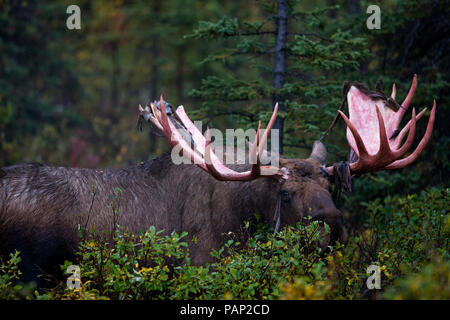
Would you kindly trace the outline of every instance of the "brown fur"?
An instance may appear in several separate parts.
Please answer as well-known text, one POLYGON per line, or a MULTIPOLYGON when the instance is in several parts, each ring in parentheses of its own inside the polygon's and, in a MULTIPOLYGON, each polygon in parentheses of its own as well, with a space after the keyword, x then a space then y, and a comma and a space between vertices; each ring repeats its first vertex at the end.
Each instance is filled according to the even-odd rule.
MULTIPOLYGON (((119 187, 122 191, 118 204, 117 223, 126 229, 136 232, 153 226, 168 231, 187 231, 190 239, 195 236, 199 243, 190 247, 193 264, 202 264, 211 260, 210 251, 218 248, 225 242, 222 234, 230 231, 237 232, 245 220, 250 220, 256 212, 272 225, 280 186, 276 180, 263 178, 248 182, 224 182, 218 181, 194 165, 173 165, 169 154, 124 169, 80 169, 44 166, 36 164, 23 164, 0 168, 3 175, 0 179, 0 255, 5 256, 15 249, 21 250, 25 280, 35 279, 40 270, 53 273, 65 259, 72 259, 78 240, 77 225, 102 231, 111 229, 113 213, 110 204, 114 188, 119 187)), ((344 239, 342 215, 336 208, 328 190, 330 186, 328 180, 320 174, 320 163, 312 158, 307 160, 295 159, 280 159, 280 165, 289 169, 291 177, 281 186, 281 225, 294 224, 307 215, 326 221, 332 228, 332 239, 344 239)), ((233 169, 244 170, 247 165, 236 165, 233 169)))

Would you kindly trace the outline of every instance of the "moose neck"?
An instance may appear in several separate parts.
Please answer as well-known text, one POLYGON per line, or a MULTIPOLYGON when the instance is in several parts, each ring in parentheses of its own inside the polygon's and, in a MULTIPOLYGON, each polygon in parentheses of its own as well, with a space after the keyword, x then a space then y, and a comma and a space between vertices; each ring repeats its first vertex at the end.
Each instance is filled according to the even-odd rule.
POLYGON ((255 214, 259 215, 270 225, 274 225, 274 217, 277 206, 277 202, 279 195, 279 183, 273 179, 269 178, 259 178, 259 179, 249 182, 242 183, 237 187, 243 196, 243 203, 245 207, 246 205, 250 219, 255 214))
MULTIPOLYGON (((244 221, 252 220, 256 214, 270 224, 273 224, 273 218, 277 204, 279 183, 273 179, 264 177, 251 181, 219 181, 193 164, 185 165, 174 165, 170 158, 170 154, 167 154, 146 163, 151 179, 159 179, 169 194, 172 189, 173 193, 167 195, 175 197, 171 203, 177 203, 177 197, 184 197, 182 193, 189 194, 188 199, 184 199, 182 204, 184 208, 190 207, 193 211, 197 210, 196 214, 201 217, 206 208, 212 207, 214 212, 214 217, 229 220, 231 224, 227 226, 231 229, 239 229, 244 221)), ((248 165, 237 165, 232 168, 241 171, 248 169, 248 165)), ((210 219, 209 217, 203 217, 203 221, 210 219)))

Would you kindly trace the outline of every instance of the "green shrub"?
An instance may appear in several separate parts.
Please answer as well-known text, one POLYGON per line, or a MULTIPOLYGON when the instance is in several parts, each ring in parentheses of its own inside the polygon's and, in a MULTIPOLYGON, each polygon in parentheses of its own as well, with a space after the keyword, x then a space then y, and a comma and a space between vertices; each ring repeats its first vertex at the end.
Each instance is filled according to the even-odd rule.
POLYGON ((22 286, 15 283, 19 280, 21 273, 19 270, 18 265, 21 260, 19 256, 19 252, 15 250, 15 253, 10 253, 10 259, 5 262, 2 260, 0 260, 0 299, 15 299, 20 297, 19 293, 22 288, 22 286))
POLYGON ((6 261, 0 260, 0 300, 12 300, 28 298, 32 297, 35 286, 35 283, 23 284, 20 280, 21 272, 19 269, 19 265, 21 261, 20 252, 16 250, 15 252, 9 255, 10 259, 6 261))
MULTIPOLYGON (((420 299, 449 298, 449 251, 450 217, 448 213, 450 190, 433 188, 417 194, 401 197, 388 197, 363 204, 359 224, 354 226, 347 244, 338 243, 324 248, 320 247, 321 236, 329 231, 328 225, 313 220, 306 224, 287 227, 276 233, 261 224, 244 244, 236 240, 240 237, 231 233, 224 235, 228 240, 223 247, 211 253, 215 261, 204 266, 191 266, 187 244, 183 240, 187 233, 165 235, 153 227, 137 235, 124 231, 119 226, 107 241, 95 234, 86 235, 80 244, 76 261, 66 263, 61 267, 65 271, 69 265, 76 264, 80 267, 82 283, 80 289, 68 290, 65 283, 44 293, 36 293, 34 298, 41 299, 375 299, 420 299), (381 272, 381 290, 367 290, 365 282, 368 276, 365 269, 372 264, 379 265, 381 272)), ((17 251, 0 269, 0 296, 5 299, 24 298, 24 286, 18 284, 20 258, 17 251)), ((247 222, 243 229, 246 234, 250 230, 247 222)))
MULTIPOLYGON (((325 254, 318 245, 323 227, 322 223, 315 221, 307 226, 298 225, 293 227, 288 227, 275 234, 271 232, 260 233, 249 239, 248 243, 242 249, 240 244, 230 239, 222 249, 213 252, 213 256, 219 260, 212 265, 214 270, 213 277, 214 284, 212 297, 218 298, 249 299, 273 299, 280 298, 283 293, 280 286, 292 280, 298 273, 313 280, 316 274, 325 274, 325 254), (227 255, 222 255, 225 250, 227 255)), ((328 225, 324 231, 328 233, 328 225)))
POLYGON ((367 209, 367 218, 365 227, 372 231, 371 238, 372 248, 367 247, 365 251, 377 253, 372 257, 382 261, 386 261, 388 269, 396 275, 400 274, 405 268, 410 272, 419 272, 423 264, 429 262, 433 254, 441 255, 445 261, 450 257, 449 252, 450 218, 448 214, 450 202, 450 189, 437 189, 433 188, 419 193, 399 198, 395 197, 387 197, 382 201, 378 199, 365 205, 367 209))
POLYGON ((300 273, 310 275, 326 272, 324 259, 326 256, 317 245, 324 225, 318 222, 313 222, 308 226, 289 227, 276 234, 265 231, 256 235, 243 245, 230 239, 222 249, 212 252, 212 256, 216 258, 216 262, 202 266, 194 266, 190 264, 189 253, 186 243, 181 241, 188 233, 178 234, 174 232, 169 236, 163 236, 161 231, 156 231, 154 227, 137 236, 117 229, 110 243, 101 241, 92 235, 80 243, 77 262, 67 261, 61 268, 65 270, 75 262, 80 268, 82 283, 80 289, 70 290, 61 286, 58 290, 38 296, 42 299, 218 299, 226 298, 253 299, 275 299, 283 294, 280 285, 293 279, 293 275, 300 273))
MULTIPOLYGON (((88 236, 80 245, 77 253, 81 276, 82 284, 80 289, 72 290, 66 289, 63 297, 71 299, 83 299, 87 296, 91 299, 107 298, 112 299, 188 299, 197 298, 200 292, 195 287, 201 285, 200 277, 208 277, 209 273, 204 267, 191 267, 188 255, 187 243, 180 240, 188 234, 184 232, 180 235, 175 232, 165 236, 161 235, 162 231, 157 231, 152 227, 138 235, 128 232, 123 232, 119 226, 110 242, 104 242, 93 236, 88 236)), ((67 261, 62 267, 65 271, 73 262, 67 261)))
POLYGON ((446 300, 450 299, 450 261, 444 261, 440 258, 436 257, 429 263, 425 265, 419 273, 410 274, 403 278, 394 281, 394 285, 386 291, 386 293, 382 296, 387 299, 423 299, 432 300, 437 299, 446 300))

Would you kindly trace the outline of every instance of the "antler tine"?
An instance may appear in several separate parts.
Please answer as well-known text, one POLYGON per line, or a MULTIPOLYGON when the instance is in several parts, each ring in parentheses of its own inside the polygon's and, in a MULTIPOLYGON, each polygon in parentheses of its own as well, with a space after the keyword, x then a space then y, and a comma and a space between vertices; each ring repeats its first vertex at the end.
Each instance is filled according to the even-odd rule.
POLYGON ((256 135, 254 144, 251 146, 249 155, 250 157, 250 163, 254 164, 260 161, 260 152, 258 147, 259 145, 259 137, 261 125, 261 121, 259 121, 256 135))
POLYGON ((383 118, 380 111, 378 106, 376 104, 376 110, 379 126, 379 134, 380 146, 376 156, 377 160, 382 161, 385 156, 390 154, 391 152, 389 145, 389 143, 386 132, 386 129, 383 118))
POLYGON ((199 151, 203 156, 205 152, 204 148, 205 144, 205 138, 202 134, 189 118, 185 112, 183 106, 181 105, 176 109, 176 113, 178 117, 191 136, 193 140, 198 151, 199 151))
POLYGON ((392 151, 392 152, 397 160, 398 159, 404 155, 411 147, 414 140, 416 125, 417 118, 416 117, 415 108, 413 108, 412 113, 412 117, 409 123, 410 125, 408 136, 405 142, 402 147, 401 147, 396 151, 392 151))
POLYGON ((415 73, 414 75, 410 89, 405 99, 401 105, 401 107, 396 113, 394 116, 394 120, 392 123, 394 129, 397 129, 400 123, 412 100, 416 90, 418 83, 417 76, 415 73))
MULTIPOLYGON (((206 132, 206 138, 198 130, 186 114, 182 106, 177 108, 176 113, 184 126, 191 136, 196 146, 198 152, 191 148, 167 115, 162 96, 160 97, 160 111, 155 107, 156 102, 152 107, 155 119, 161 126, 163 132, 170 144, 174 147, 178 145, 180 146, 184 156, 190 159, 201 168, 219 180, 224 181, 241 181, 252 180, 263 176, 270 177, 277 177, 288 178, 286 172, 273 167, 261 167, 259 150, 261 145, 259 139, 261 123, 259 123, 254 146, 250 152, 251 162, 257 162, 252 164, 251 170, 243 172, 237 172, 225 166, 218 158, 211 149, 211 139, 209 127, 206 132), (262 175, 262 169, 264 169, 264 175, 262 175)), ((273 113, 262 139, 267 139, 267 136, 275 120, 278 107, 276 105, 273 113)))
POLYGON ((162 131, 163 129, 163 128, 158 120, 155 115, 155 112, 152 110, 147 106, 146 105, 145 110, 139 103, 139 110, 141 114, 144 114, 144 119, 148 121, 151 121, 158 129, 162 131))
POLYGON ((418 83, 417 78, 417 74, 414 74, 414 75, 410 89, 407 96, 403 102, 402 105, 404 108, 402 113, 404 113, 409 106, 412 100, 416 90, 418 83))
MULTIPOLYGON (((169 140, 170 144, 171 143, 172 135, 172 131, 168 122, 168 118, 166 112, 162 95, 160 97, 160 106, 161 114, 160 112, 162 127, 163 125, 164 132, 169 140), (166 133, 167 131, 167 135, 166 133)), ((157 109, 156 106, 156 100, 154 104, 155 105, 155 109, 157 109)))
POLYGON ((366 154, 368 157, 368 154, 366 148, 362 139, 357 130, 344 113, 339 110, 338 109, 339 114, 340 114, 351 131, 355 140, 357 147, 358 150, 354 150, 358 155, 360 159, 366 157, 366 154))
POLYGON ((270 132, 273 125, 276 119, 277 114, 278 110, 278 102, 276 102, 273 113, 265 130, 261 139, 258 150, 258 154, 262 154, 261 153, 267 141, 268 135, 269 131, 270 132))
POLYGON ((156 101, 155 99, 154 103, 150 104, 150 107, 153 114, 159 121, 160 118, 160 113, 158 109, 156 107, 156 101))
POLYGON ((395 100, 396 94, 396 85, 397 84, 393 83, 391 97, 394 101, 395 100))
MULTIPOLYGON (((250 151, 250 159, 252 163, 251 171, 241 172, 236 172, 223 165, 217 158, 211 150, 210 143, 210 134, 208 129, 206 133, 205 146, 205 157, 206 167, 208 168, 208 172, 217 179, 223 181, 242 181, 251 180, 262 177, 261 170, 260 155, 258 151, 261 144, 259 139, 261 123, 259 121, 258 129, 255 138, 255 142, 250 151), (254 163, 256 157, 256 163, 254 163)), ((287 178, 286 173, 281 171, 277 168, 269 167, 264 167, 266 173, 270 171, 272 173, 266 177, 281 177, 285 179, 287 178)), ((271 128, 270 122, 267 128, 271 128)), ((274 113, 276 116, 276 107, 274 113)))
POLYGON ((152 107, 154 114, 162 127, 162 131, 166 137, 166 138, 172 147, 179 145, 183 154, 183 156, 189 159, 200 167, 207 172, 207 168, 205 164, 204 159, 197 154, 188 144, 187 142, 181 135, 168 118, 166 112, 163 101, 161 95, 160 103, 161 113, 156 107, 156 102, 152 107))
MULTIPOLYGON (((412 123, 412 118, 403 128, 395 139, 394 142, 394 148, 398 148, 398 147, 401 143, 404 137, 408 131, 412 123)), ((418 115, 417 113, 416 119, 415 117, 416 122, 421 119, 421 118, 424 114, 426 112, 427 108, 424 108, 418 115)))
POLYGON ((205 154, 204 154, 207 171, 218 180, 223 180, 222 175, 216 168, 213 163, 211 157, 211 149, 210 144, 211 144, 209 127, 208 129, 207 127, 205 143, 205 154))
POLYGON ((412 163, 421 155, 429 141, 433 130, 435 120, 436 106, 436 102, 434 99, 433 106, 424 136, 412 154, 407 157, 403 159, 398 160, 390 164, 382 169, 389 170, 398 169, 407 166, 412 163))

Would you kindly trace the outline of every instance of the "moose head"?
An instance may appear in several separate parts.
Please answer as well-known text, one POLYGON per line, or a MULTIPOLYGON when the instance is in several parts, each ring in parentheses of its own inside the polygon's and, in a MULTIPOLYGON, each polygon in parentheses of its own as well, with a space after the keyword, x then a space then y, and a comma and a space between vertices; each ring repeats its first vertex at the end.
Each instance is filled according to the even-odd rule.
POLYGON ((402 168, 414 162, 424 150, 431 137, 436 113, 436 100, 433 105, 425 134, 415 150, 409 155, 404 157, 413 144, 417 121, 424 115, 426 108, 417 115, 413 107, 411 120, 399 131, 398 127, 411 102, 417 87, 417 77, 415 74, 409 92, 403 103, 399 104, 395 101, 396 93, 395 83, 390 98, 380 91, 372 92, 357 82, 347 86, 344 92, 349 112, 349 119, 342 111, 338 111, 347 125, 347 139, 351 149, 349 160, 342 168, 337 165, 326 166, 326 147, 319 141, 315 141, 311 155, 306 159, 279 159, 279 167, 263 166, 260 161, 265 152, 263 148, 277 116, 278 104, 275 105, 271 118, 264 133, 260 135, 261 123, 259 123, 254 143, 250 145, 249 157, 250 167, 245 171, 237 171, 230 167, 225 166, 212 150, 209 128, 204 137, 185 113, 183 106, 178 107, 175 112, 161 97, 160 101, 152 103, 144 108, 139 106, 140 118, 152 123, 162 132, 172 147, 177 148, 180 153, 216 179, 222 181, 248 181, 260 179, 269 180, 270 192, 278 194, 273 220, 276 231, 280 225, 294 224, 306 216, 325 221, 331 228, 331 234, 327 240, 346 242, 346 236, 342 214, 336 207, 330 193, 332 181, 339 179, 348 189, 350 178, 361 174, 383 170, 390 170, 402 168), (402 144, 407 133, 406 141, 402 144))

